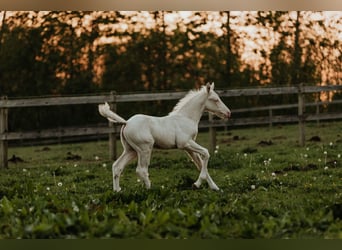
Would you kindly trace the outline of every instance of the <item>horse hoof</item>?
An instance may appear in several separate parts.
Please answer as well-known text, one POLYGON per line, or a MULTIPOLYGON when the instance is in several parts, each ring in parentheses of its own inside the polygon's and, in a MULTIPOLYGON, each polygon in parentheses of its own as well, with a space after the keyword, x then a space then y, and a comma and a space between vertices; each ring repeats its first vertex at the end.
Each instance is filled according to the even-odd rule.
POLYGON ((199 185, 198 187, 195 183, 193 184, 192 185, 192 189, 195 190, 199 189, 199 185))

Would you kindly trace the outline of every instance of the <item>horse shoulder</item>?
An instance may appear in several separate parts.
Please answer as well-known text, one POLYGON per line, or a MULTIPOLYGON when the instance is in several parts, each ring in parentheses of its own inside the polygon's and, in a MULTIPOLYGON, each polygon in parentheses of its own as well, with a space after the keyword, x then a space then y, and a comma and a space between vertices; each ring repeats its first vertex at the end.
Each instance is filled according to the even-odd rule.
POLYGON ((192 120, 186 117, 182 116, 172 115, 173 116, 169 116, 169 118, 174 128, 175 142, 177 147, 179 148, 183 148, 189 140, 193 140, 196 138, 198 131, 198 124, 197 124, 192 120))

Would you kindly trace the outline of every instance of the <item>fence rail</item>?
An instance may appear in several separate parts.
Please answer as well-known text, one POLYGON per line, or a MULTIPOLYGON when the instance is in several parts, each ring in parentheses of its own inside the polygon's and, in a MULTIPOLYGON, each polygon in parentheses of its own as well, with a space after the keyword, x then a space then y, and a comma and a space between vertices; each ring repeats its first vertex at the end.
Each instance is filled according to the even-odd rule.
MULTIPOLYGON (((47 106, 74 105, 85 104, 96 104, 104 102, 114 102, 118 103, 127 102, 152 101, 163 100, 176 100, 181 98, 188 92, 178 92, 156 93, 119 94, 118 96, 114 91, 109 94, 105 94, 93 96, 81 96, 59 97, 44 97, 25 99, 0 99, 0 108, 38 107, 47 106)), ((279 88, 257 88, 245 89, 223 90, 217 90, 216 92, 222 97, 256 96, 273 95, 298 94, 299 88, 297 87, 283 87, 279 88)), ((330 85, 326 86, 305 86, 301 89, 303 94, 332 91, 339 91, 342 89, 342 85, 330 85)))
MULTIPOLYGON (((71 105, 109 103, 114 111, 117 103, 165 100, 174 100, 182 98, 187 92, 148 93, 122 94, 118 95, 114 91, 107 94, 91 96, 49 97, 32 98, 28 99, 8 99, 5 97, 0 97, 0 168, 7 167, 7 161, 8 141, 13 140, 38 139, 68 137, 74 136, 109 135, 109 150, 111 159, 116 158, 116 139, 118 132, 118 127, 109 122, 109 126, 60 128, 37 131, 14 132, 8 131, 8 114, 9 110, 15 108, 71 105)), ((298 122, 300 130, 299 141, 302 146, 305 142, 304 125, 306 121, 315 121, 333 119, 342 119, 342 113, 340 112, 333 114, 321 114, 316 107, 316 114, 305 114, 304 110, 306 106, 317 106, 335 104, 341 104, 342 100, 335 100, 331 102, 304 103, 304 94, 334 91, 342 91, 342 85, 316 86, 307 86, 299 85, 295 87, 265 88, 233 89, 234 90, 216 90, 221 97, 263 96, 294 94, 298 95, 298 103, 290 104, 265 106, 265 107, 244 108, 232 110, 234 114, 239 113, 258 111, 269 111, 269 116, 248 118, 233 118, 227 122, 223 121, 213 120, 210 116, 208 121, 202 121, 199 126, 201 128, 209 128, 211 137, 211 148, 213 149, 215 145, 215 127, 246 125, 261 124, 268 124, 271 126, 275 123, 298 122), (273 110, 285 109, 298 108, 298 114, 291 116, 273 116, 273 110)))

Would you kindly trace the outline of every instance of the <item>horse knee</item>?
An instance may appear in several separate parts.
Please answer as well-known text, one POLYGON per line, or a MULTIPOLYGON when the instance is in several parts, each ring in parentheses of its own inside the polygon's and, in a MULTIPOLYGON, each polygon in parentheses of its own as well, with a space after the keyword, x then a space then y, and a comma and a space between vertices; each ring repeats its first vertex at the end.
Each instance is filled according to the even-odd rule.
POLYGON ((205 148, 201 154, 204 160, 208 160, 210 156, 209 151, 206 149, 205 148))

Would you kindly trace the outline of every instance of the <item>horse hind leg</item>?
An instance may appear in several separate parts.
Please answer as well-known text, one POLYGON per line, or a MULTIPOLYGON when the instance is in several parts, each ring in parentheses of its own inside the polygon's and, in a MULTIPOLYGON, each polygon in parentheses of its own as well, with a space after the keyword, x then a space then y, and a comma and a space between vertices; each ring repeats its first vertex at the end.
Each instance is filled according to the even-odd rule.
POLYGON ((121 142, 123 146, 124 150, 120 157, 114 162, 112 166, 113 182, 113 190, 117 192, 121 191, 121 188, 119 184, 120 177, 126 165, 137 156, 137 154, 134 150, 128 143, 123 135, 124 125, 121 130, 121 142))
POLYGON ((121 191, 121 188, 119 184, 121 174, 127 164, 136 157, 136 152, 132 150, 124 150, 124 151, 120 157, 114 162, 112 166, 113 182, 113 190, 117 192, 121 191))
POLYGON ((189 156, 190 157, 192 161, 195 165, 199 171, 201 171, 203 163, 201 158, 199 154, 188 150, 186 151, 189 156))
POLYGON ((147 149, 141 150, 137 150, 138 158, 138 164, 136 170, 136 172, 140 179, 144 182, 147 189, 150 189, 151 187, 151 183, 149 178, 148 167, 150 163, 151 156, 152 150, 152 146, 149 146, 145 148, 147 149))

